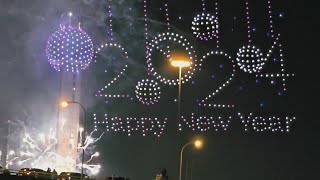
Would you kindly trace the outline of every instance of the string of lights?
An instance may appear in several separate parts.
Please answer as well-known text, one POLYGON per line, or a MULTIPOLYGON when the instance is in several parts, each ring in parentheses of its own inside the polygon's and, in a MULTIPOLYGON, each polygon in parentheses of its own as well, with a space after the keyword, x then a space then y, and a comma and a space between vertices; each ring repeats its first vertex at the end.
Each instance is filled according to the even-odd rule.
POLYGON ((148 41, 148 26, 147 19, 148 21, 147 17, 148 18, 147 14, 148 16, 147 12, 148 14, 147 7, 147 0, 144 0, 143 3, 144 20, 144 28, 145 44, 146 57, 147 71, 149 76, 150 74, 149 60, 148 57, 149 52, 148 41))
POLYGON ((165 14, 167 26, 167 31, 169 32, 171 30, 170 25, 170 19, 169 15, 168 4, 167 0, 163 0, 166 2, 164 4, 165 14))
POLYGON ((251 44, 252 41, 251 36, 251 31, 252 33, 251 26, 250 15, 249 4, 249 0, 245 0, 245 11, 247 23, 247 36, 248 44, 251 44))
POLYGON ((202 0, 202 10, 205 11, 206 11, 205 6, 205 0, 202 0))
POLYGON ((271 35, 272 38, 276 37, 275 36, 273 19, 272 8, 272 4, 270 0, 268 0, 267 3, 268 14, 269 24, 269 28, 271 35))
POLYGON ((221 108, 233 108, 236 106, 232 104, 233 105, 219 104, 213 103, 215 104, 209 103, 200 103, 197 105, 206 107, 221 108))
POLYGON ((275 74, 271 73, 270 74, 266 73, 268 74, 260 74, 258 75, 257 73, 256 77, 268 77, 272 78, 287 77, 292 77, 296 75, 294 74, 288 74, 274 73, 275 74))
POLYGON ((216 27, 216 37, 215 35, 216 41, 216 48, 218 49, 220 45, 219 29, 219 22, 218 24, 219 20, 219 3, 218 1, 220 0, 216 0, 215 3, 215 15, 217 24, 216 27))
MULTIPOLYGON (((108 35, 110 36, 110 40, 113 41, 113 28, 112 23, 113 25, 112 21, 112 17, 113 17, 112 13, 111 4, 108 4, 108 12, 109 22, 109 26, 108 35)), ((110 0, 109 2, 111 2, 110 0)))

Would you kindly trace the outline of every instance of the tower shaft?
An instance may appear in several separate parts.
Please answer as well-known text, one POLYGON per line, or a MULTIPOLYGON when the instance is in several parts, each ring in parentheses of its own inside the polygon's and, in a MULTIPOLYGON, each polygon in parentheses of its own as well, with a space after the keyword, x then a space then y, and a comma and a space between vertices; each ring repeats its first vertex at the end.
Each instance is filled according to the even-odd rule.
MULTIPOLYGON (((78 145, 80 114, 81 113, 80 108, 77 104, 70 104, 67 108, 59 110, 57 129, 58 144, 57 145, 57 153, 64 158, 64 161, 58 162, 57 170, 64 171, 76 171, 76 164, 78 151, 77 147, 78 145)), ((73 101, 80 102, 80 81, 81 83, 80 75, 68 72, 64 72, 62 75, 60 93, 62 97, 69 101, 73 101)))

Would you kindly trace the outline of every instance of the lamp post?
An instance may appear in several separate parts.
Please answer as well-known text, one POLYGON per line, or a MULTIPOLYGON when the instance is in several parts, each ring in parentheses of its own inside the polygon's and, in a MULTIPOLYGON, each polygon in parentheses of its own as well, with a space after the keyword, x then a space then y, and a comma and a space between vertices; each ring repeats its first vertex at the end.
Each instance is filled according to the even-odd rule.
POLYGON ((189 145, 193 144, 196 149, 200 149, 202 147, 203 143, 201 140, 196 140, 191 142, 190 142, 184 145, 181 150, 180 155, 180 161, 179 176, 179 180, 181 180, 182 174, 182 170, 183 156, 183 152, 185 148, 189 145))
MULTIPOLYGON (((60 107, 62 108, 66 108, 70 105, 68 104, 77 104, 82 108, 84 115, 84 120, 83 127, 84 137, 85 137, 86 129, 86 111, 84 107, 81 103, 74 101, 61 101, 60 103, 60 107)), ((84 168, 83 170, 84 160, 85 151, 84 146, 85 138, 83 138, 82 139, 82 155, 81 176, 81 180, 83 180, 83 174, 84 168)))
POLYGON ((177 120, 178 122, 176 123, 179 123, 181 107, 181 82, 182 72, 182 68, 187 67, 188 67, 192 64, 188 61, 182 60, 172 60, 171 65, 175 67, 179 67, 179 79, 178 86, 179 84, 178 95, 178 107, 177 120))

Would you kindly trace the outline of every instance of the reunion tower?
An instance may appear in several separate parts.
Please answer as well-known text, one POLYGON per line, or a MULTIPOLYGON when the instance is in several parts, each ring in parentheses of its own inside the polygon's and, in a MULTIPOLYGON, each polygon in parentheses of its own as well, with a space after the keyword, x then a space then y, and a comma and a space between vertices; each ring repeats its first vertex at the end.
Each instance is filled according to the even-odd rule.
MULTIPOLYGON (((80 71, 86 69, 92 61, 94 54, 93 44, 91 39, 85 31, 81 29, 80 24, 76 25, 72 25, 71 21, 72 13, 69 13, 69 23, 66 25, 61 25, 59 29, 50 36, 47 42, 46 49, 46 53, 49 63, 53 68, 61 73, 60 96, 61 97, 69 101, 80 102, 80 93, 81 75, 80 71)), ((76 168, 76 164, 78 151, 79 131, 80 113, 82 113, 79 106, 74 105, 59 111, 57 123, 57 136, 58 140, 56 152, 64 160, 62 161, 57 160, 57 165, 56 169, 59 171, 74 171, 76 168)))

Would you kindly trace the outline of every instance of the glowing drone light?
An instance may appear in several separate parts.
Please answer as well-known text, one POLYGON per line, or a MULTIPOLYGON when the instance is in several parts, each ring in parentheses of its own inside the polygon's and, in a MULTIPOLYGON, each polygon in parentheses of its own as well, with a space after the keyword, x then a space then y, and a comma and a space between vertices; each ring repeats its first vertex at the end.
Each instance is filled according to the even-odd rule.
POLYGON ((210 117, 204 116, 200 116, 196 117, 196 116, 193 112, 191 115, 191 119, 190 117, 181 117, 182 119, 182 123, 184 124, 179 124, 179 130, 182 131, 183 129, 183 127, 185 127, 192 130, 193 131, 197 131, 204 132, 209 131, 211 130, 216 132, 221 131, 228 131, 230 127, 230 122, 232 119, 232 117, 231 116, 227 117, 222 117, 220 116, 216 117, 208 116, 210 117))
POLYGON ((237 65, 245 72, 252 73, 259 73, 262 69, 264 65, 267 60, 268 59, 264 57, 263 54, 260 49, 256 48, 257 47, 250 45, 246 45, 248 46, 244 46, 238 50, 236 61, 237 61, 237 65))
POLYGON ((219 29, 218 21, 216 17, 208 13, 203 13, 195 16, 192 22, 192 26, 191 28, 192 30, 194 35, 201 40, 203 40, 207 41, 212 39, 218 35, 218 27, 219 29))
POLYGON ((159 102, 160 98, 161 90, 160 92, 160 87, 156 81, 147 79, 143 80, 140 81, 136 87, 136 89, 135 91, 137 99, 144 104, 148 105, 152 105, 158 102, 159 102))
POLYGON ((233 58, 229 55, 226 53, 222 51, 216 51, 218 50, 209 52, 203 56, 200 60, 199 66, 201 67, 202 62, 210 56, 214 55, 218 55, 223 56, 232 63, 232 70, 230 74, 229 76, 228 74, 226 81, 224 82, 220 85, 211 93, 203 99, 201 101, 198 105, 201 106, 217 108, 225 108, 225 107, 229 108, 233 108, 235 106, 233 105, 216 104, 208 103, 208 100, 212 99, 219 93, 227 86, 231 83, 230 82, 234 80, 235 75, 236 71, 235 67, 236 67, 234 58, 233 58))
POLYGON ((248 115, 243 115, 242 113, 238 113, 238 117, 239 116, 242 123, 244 125, 245 131, 249 131, 250 130, 256 132, 270 132, 277 133, 275 132, 285 133, 289 133, 293 122, 294 121, 296 120, 296 117, 292 117, 288 116, 284 117, 274 116, 254 116, 252 112, 248 115))
POLYGON ((91 62, 94 56, 94 52, 93 45, 92 41, 88 34, 79 27, 74 27, 70 25, 66 26, 61 26, 61 28, 52 34, 49 38, 46 45, 46 55, 50 64, 55 70, 59 71, 64 70, 73 72, 77 72, 81 69, 83 70, 87 68, 91 62))
POLYGON ((126 71, 127 71, 128 65, 128 57, 129 59, 128 53, 121 45, 114 43, 106 43, 102 45, 97 49, 97 54, 98 54, 103 50, 106 48, 113 48, 121 50, 122 53, 124 57, 124 60, 126 60, 126 62, 123 68, 117 76, 115 77, 109 82, 105 86, 105 87, 100 89, 95 95, 96 96, 98 96, 103 97, 101 96, 110 97, 128 97, 128 95, 108 95, 104 93, 108 87, 109 87, 114 83, 121 77, 123 77, 126 71))
POLYGON ((148 69, 150 70, 150 74, 165 84, 173 85, 177 85, 179 81, 179 79, 170 79, 163 76, 156 71, 152 62, 152 58, 151 58, 153 49, 156 49, 163 53, 168 59, 170 61, 172 58, 170 54, 170 49, 169 51, 170 46, 162 47, 159 45, 166 42, 173 42, 178 44, 182 46, 187 53, 188 57, 188 58, 191 62, 187 72, 183 76, 181 79, 182 81, 180 82, 184 83, 190 79, 197 68, 198 64, 197 63, 197 56, 195 51, 193 47, 190 42, 182 36, 178 34, 172 33, 166 32, 168 33, 162 33, 155 37, 149 44, 147 54, 147 61, 148 69))
POLYGON ((121 133, 125 133, 129 136, 133 135, 134 134, 140 134, 140 133, 144 136, 148 135, 152 135, 158 137, 159 137, 163 134, 167 124, 167 118, 162 119, 146 117, 114 117, 108 118, 108 114, 104 114, 104 119, 98 119, 96 114, 93 114, 94 121, 94 125, 95 129, 98 129, 98 126, 101 127, 105 128, 106 132, 121 133))

